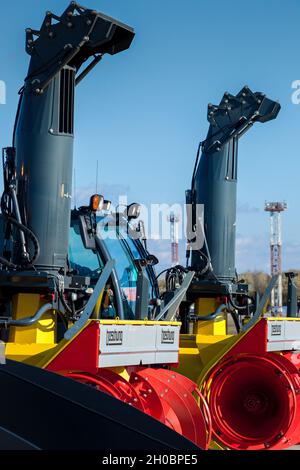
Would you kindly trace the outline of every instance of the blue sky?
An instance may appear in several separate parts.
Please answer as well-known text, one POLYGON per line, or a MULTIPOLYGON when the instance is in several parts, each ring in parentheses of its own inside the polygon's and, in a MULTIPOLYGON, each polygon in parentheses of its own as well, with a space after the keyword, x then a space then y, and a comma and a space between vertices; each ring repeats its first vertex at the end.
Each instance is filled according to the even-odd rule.
MULTIPOLYGON (((107 196, 115 198, 118 193, 127 192, 129 199, 147 203, 172 203, 184 201, 184 190, 189 187, 198 142, 204 138, 207 132, 206 109, 209 102, 218 103, 225 91, 236 93, 246 84, 254 91, 261 91, 281 103, 282 109, 276 121, 254 127, 240 141, 239 161, 237 266, 239 270, 252 269, 268 269, 269 258, 268 245, 268 216, 263 211, 264 200, 286 200, 289 210, 283 215, 284 269, 300 268, 300 248, 298 204, 300 193, 300 171, 299 148, 300 106, 292 103, 292 81, 300 79, 299 40, 300 0, 254 0, 250 2, 238 0, 103 0, 84 0, 84 4, 119 19, 135 28, 136 37, 130 50, 113 57, 108 56, 77 89, 75 162, 79 192, 84 194, 95 189, 95 172, 97 159, 100 166, 100 187, 107 196)), ((28 58, 24 51, 24 27, 38 28, 47 9, 60 14, 68 2, 61 0, 16 0, 1 4, 0 32, 5 46, 0 49, 0 79, 7 82, 7 105, 0 105, 0 147, 10 145, 13 122, 17 103, 17 91, 21 86, 27 70, 28 58)), ((158 245, 157 250, 161 252, 166 248, 158 245)), ((161 253, 167 261, 168 254, 161 253)))

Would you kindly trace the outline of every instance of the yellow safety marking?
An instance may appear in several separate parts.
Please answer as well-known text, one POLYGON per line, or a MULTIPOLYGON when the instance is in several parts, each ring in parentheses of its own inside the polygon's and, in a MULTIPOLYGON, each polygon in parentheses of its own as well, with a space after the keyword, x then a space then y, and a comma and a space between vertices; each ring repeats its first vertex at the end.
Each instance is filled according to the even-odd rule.
POLYGON ((268 321, 300 321, 300 318, 298 317, 294 317, 296 318, 292 317, 266 317, 268 318, 264 318, 268 321))

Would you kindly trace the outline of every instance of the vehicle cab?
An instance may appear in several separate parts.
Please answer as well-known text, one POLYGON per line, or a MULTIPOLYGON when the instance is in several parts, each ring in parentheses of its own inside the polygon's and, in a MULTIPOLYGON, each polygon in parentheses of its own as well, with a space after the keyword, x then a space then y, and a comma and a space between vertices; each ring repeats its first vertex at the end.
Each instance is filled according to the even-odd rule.
POLYGON ((157 313, 159 292, 154 266, 158 262, 156 258, 148 252, 146 246, 142 242, 142 233, 139 225, 133 224, 137 217, 128 216, 128 212, 99 214, 90 206, 72 210, 70 231, 69 254, 69 266, 72 273, 82 278, 89 278, 91 293, 106 263, 112 259, 117 261, 107 284, 101 300, 101 309, 96 313, 97 318, 106 319, 118 318, 128 320, 153 319, 157 313))

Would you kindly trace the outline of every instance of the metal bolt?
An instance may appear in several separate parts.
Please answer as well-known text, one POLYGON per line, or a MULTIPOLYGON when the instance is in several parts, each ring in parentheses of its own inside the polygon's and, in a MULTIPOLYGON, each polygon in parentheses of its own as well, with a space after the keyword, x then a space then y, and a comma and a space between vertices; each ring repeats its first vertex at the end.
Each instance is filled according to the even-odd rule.
POLYGON ((88 19, 86 22, 87 25, 91 25, 92 23, 92 21, 88 19))
POLYGON ((135 402, 138 402, 138 399, 136 398, 135 397, 133 401, 135 402))
POLYGON ((73 23, 72 22, 68 22, 67 25, 70 29, 71 28, 73 27, 73 23))
POLYGON ((54 131, 51 127, 49 130, 50 135, 51 134, 55 133, 54 132, 54 131))
POLYGON ((168 389, 165 389, 165 393, 168 393, 168 389))
POLYGON ((148 389, 148 393, 152 393, 152 389, 148 389))
POLYGON ((146 393, 142 395, 144 396, 142 397, 147 398, 148 395, 146 393))

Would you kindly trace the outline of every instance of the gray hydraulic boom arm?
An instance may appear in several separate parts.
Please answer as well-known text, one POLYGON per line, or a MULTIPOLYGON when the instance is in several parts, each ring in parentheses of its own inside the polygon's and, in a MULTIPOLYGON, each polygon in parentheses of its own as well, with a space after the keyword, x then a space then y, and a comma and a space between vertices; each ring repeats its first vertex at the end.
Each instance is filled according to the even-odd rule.
POLYGON ((226 283, 235 279, 235 245, 236 223, 237 173, 238 149, 238 139, 256 122, 265 122, 276 118, 280 109, 280 105, 259 92, 253 93, 248 87, 244 87, 236 96, 225 93, 219 106, 208 104, 208 120, 210 125, 206 140, 200 145, 192 180, 191 190, 187 191, 187 203, 193 205, 192 215, 193 219, 189 226, 194 228, 194 233, 199 233, 204 239, 204 248, 192 250, 191 268, 205 278, 210 276, 213 271, 213 278, 226 283), (196 219, 196 205, 203 205, 204 215, 202 222, 196 219), (200 159, 200 149, 202 154, 200 159))

